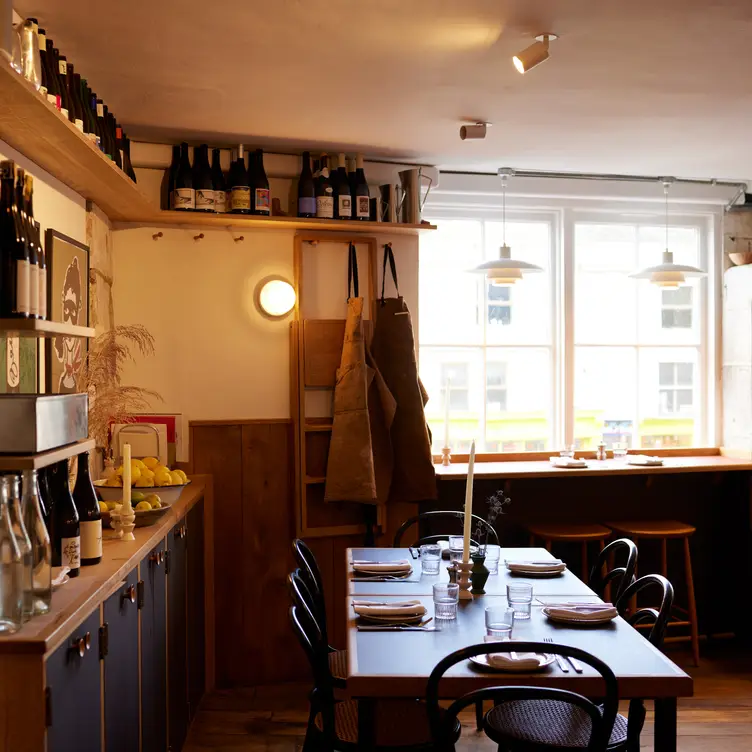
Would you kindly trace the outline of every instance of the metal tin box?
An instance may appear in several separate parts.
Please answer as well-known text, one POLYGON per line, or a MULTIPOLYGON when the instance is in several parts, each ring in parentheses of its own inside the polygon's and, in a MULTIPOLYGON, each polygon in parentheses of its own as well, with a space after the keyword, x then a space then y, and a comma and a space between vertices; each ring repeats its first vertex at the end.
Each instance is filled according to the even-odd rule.
POLYGON ((83 393, 60 395, 18 394, 0 394, 0 453, 31 454, 51 450, 88 437, 88 395, 83 393))

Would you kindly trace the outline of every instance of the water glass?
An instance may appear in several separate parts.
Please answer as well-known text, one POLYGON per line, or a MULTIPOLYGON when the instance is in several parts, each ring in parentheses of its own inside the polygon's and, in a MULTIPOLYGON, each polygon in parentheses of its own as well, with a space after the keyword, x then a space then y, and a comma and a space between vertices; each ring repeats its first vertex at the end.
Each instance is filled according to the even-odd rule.
POLYGON ((435 618, 438 620, 454 620, 457 616, 457 608, 459 597, 459 585, 451 583, 442 584, 433 584, 433 598, 435 610, 435 618))
POLYGON ((531 584, 527 583, 507 584, 507 598, 509 605, 514 611, 514 620, 528 620, 531 616, 531 606, 533 595, 533 588, 531 584))
POLYGON ((464 537, 461 535, 450 535, 448 538, 450 557, 450 561, 462 561, 463 550, 464 546, 464 537))
POLYGON ((441 562, 441 547, 437 544, 429 544, 420 546, 420 554, 422 573, 426 575, 438 575, 441 562))
POLYGON ((628 451, 627 444, 623 443, 614 443, 612 446, 613 455, 615 459, 622 459, 626 456, 628 451))
POLYGON ((561 457, 574 458, 575 454, 575 445, 566 445, 564 449, 559 452, 561 457))
POLYGON ((512 636, 512 631, 514 620, 514 609, 504 606, 490 606, 485 609, 485 623, 487 636, 494 637, 503 640, 510 640, 512 636))
POLYGON ((486 552, 485 565, 488 570, 490 575, 497 575, 498 573, 500 556, 500 546, 496 545, 488 545, 486 548, 486 552))

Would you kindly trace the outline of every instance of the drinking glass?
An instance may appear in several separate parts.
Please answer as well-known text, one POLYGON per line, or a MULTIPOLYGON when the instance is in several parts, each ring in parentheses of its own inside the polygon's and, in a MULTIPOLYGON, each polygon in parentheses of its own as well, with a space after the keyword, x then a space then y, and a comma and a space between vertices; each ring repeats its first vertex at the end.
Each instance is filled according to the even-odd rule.
POLYGON ((464 544, 464 537, 461 535, 450 535, 448 538, 450 557, 450 561, 462 561, 462 557, 464 544))
POLYGON ((486 548, 486 552, 485 565, 488 570, 490 575, 497 575, 499 566, 500 554, 500 546, 496 545, 488 545, 486 548))
POLYGON ((422 573, 426 575, 438 575, 441 561, 441 547, 436 544, 428 544, 420 546, 420 556, 422 569, 422 573))
POLYGON ((612 446, 613 455, 615 459, 620 459, 624 458, 627 454, 627 443, 614 443, 612 446))
POLYGON ((530 619, 531 613, 531 606, 533 595, 533 588, 531 584, 527 583, 507 584, 507 598, 509 605, 514 611, 514 620, 526 620, 530 619))
POLYGON ((456 619, 457 613, 457 606, 459 598, 459 585, 451 583, 441 584, 433 584, 433 597, 436 619, 451 620, 456 619))
POLYGON ((487 636, 495 637, 503 640, 507 640, 511 639, 514 620, 514 609, 507 606, 490 606, 485 609, 485 623, 487 636))
POLYGON ((559 452, 561 457, 573 458, 575 455, 575 445, 566 445, 564 449, 559 452))

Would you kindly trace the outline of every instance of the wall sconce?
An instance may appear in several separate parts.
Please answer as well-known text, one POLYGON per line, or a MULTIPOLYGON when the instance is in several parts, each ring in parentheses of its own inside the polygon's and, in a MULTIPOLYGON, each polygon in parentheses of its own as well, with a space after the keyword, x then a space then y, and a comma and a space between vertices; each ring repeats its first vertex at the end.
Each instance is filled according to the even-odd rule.
POLYGON ((292 311, 296 303, 296 293, 292 284, 281 276, 270 276, 261 280, 257 285, 254 292, 255 303, 258 310, 266 317, 274 320, 283 318, 292 311))

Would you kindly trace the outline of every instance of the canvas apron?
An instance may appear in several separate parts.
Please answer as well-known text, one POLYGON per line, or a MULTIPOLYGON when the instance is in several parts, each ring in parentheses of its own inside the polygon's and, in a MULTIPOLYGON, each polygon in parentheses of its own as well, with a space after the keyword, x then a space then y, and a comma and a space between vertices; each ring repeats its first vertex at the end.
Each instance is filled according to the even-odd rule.
POLYGON ((425 418, 424 409, 428 396, 418 376, 414 337, 409 310, 399 293, 396 268, 391 244, 385 244, 384 249, 381 295, 373 339, 371 347, 375 361, 397 405, 396 412, 391 427, 391 435, 394 463, 391 489, 389 499, 396 502, 414 502, 436 499, 437 493, 431 448, 430 432, 425 418), (388 263, 398 298, 385 298, 384 293, 388 263))
POLYGON ((364 334, 363 315, 364 299, 359 297, 356 248, 351 243, 348 252, 348 297, 352 288, 353 296, 348 298, 344 340, 340 366, 337 371, 334 393, 333 424, 326 474, 325 501, 344 501, 374 504, 386 500, 391 479, 391 458, 390 429, 396 407, 395 403, 369 352, 364 334))

